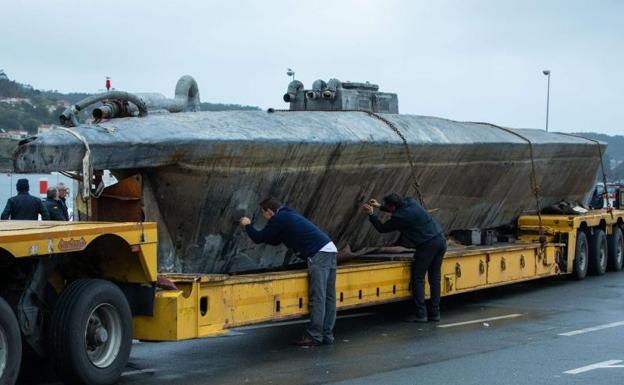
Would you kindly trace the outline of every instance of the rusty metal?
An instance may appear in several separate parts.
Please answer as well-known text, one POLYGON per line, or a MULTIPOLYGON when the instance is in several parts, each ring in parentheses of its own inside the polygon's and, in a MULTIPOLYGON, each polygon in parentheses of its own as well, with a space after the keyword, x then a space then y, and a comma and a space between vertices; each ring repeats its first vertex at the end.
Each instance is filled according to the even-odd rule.
POLYGON ((143 193, 142 188, 142 178, 140 174, 137 174, 121 180, 116 184, 105 188, 99 197, 91 200, 91 207, 92 211, 89 220, 100 221, 131 222, 141 222, 145 220, 141 202, 143 193))

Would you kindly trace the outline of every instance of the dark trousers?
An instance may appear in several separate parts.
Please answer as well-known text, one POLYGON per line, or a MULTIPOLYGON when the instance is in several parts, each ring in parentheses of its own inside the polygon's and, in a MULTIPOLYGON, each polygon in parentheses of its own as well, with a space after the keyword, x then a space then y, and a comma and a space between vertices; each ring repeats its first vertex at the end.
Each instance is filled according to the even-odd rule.
POLYGON ((447 248, 447 242, 443 235, 440 235, 418 246, 414 254, 414 258, 412 266, 412 290, 413 298, 416 308, 416 317, 423 319, 429 317, 439 316, 440 295, 441 285, 441 269, 443 258, 447 248), (431 296, 431 306, 428 314, 425 302, 425 276, 427 272, 431 296))
POLYGON ((308 259, 309 302, 310 324, 307 331, 310 336, 319 342, 332 343, 334 339, 333 330, 335 324, 336 316, 336 253, 319 252, 312 257, 308 259))

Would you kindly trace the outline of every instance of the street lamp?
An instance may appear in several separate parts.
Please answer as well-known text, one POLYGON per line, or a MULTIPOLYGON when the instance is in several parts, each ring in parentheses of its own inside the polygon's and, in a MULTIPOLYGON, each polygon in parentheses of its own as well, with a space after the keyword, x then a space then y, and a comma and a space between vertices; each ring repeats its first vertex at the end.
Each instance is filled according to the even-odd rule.
POLYGON ((542 70, 543 74, 548 77, 547 88, 547 96, 546 123, 546 132, 548 132, 549 114, 549 102, 550 82, 550 75, 551 71, 549 70, 542 70))

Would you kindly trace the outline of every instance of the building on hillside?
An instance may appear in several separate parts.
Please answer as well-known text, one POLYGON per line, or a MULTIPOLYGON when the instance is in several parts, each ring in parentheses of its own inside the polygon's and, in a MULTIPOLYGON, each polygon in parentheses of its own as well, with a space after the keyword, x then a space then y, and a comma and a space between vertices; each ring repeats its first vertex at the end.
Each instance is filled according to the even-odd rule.
POLYGON ((0 98, 0 103, 6 103, 4 104, 14 105, 22 103, 27 103, 32 105, 32 101, 28 98, 24 98, 10 97, 8 98, 0 98))
POLYGON ((28 136, 28 132, 25 131, 9 130, 0 129, 0 139, 9 139, 20 140, 25 138, 28 136))

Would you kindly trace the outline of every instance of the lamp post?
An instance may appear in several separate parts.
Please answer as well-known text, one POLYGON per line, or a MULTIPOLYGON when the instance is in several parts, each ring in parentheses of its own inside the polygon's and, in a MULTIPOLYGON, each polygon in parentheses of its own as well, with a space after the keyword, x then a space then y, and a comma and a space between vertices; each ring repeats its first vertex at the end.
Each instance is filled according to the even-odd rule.
POLYGON ((548 132, 549 116, 549 102, 550 82, 550 75, 551 71, 549 70, 542 70, 543 74, 548 77, 547 86, 547 95, 546 122, 545 131, 548 132))
POLYGON ((289 76, 291 76, 293 81, 295 80, 295 73, 291 68, 287 68, 287 70, 286 74, 289 76))

